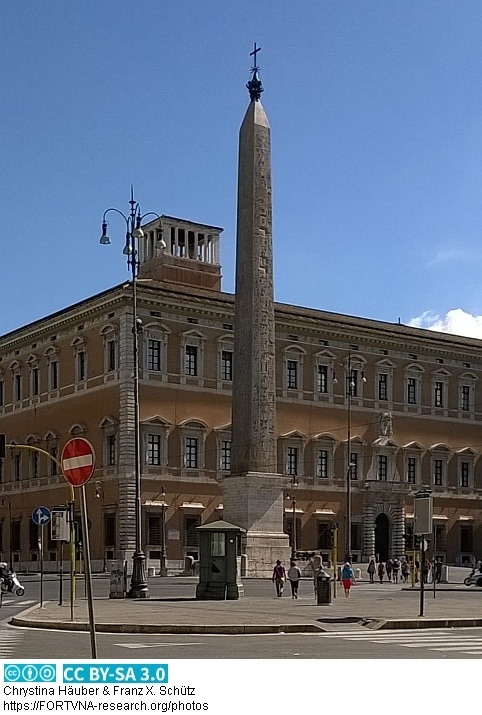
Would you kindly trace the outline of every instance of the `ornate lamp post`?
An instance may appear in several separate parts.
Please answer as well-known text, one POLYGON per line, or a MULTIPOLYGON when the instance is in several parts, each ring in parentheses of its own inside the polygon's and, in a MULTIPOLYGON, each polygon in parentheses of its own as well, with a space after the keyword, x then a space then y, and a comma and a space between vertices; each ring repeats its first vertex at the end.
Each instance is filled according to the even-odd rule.
POLYGON ((362 381, 367 382, 363 370, 363 362, 357 359, 353 363, 351 351, 349 351, 346 366, 347 375, 346 380, 347 412, 347 451, 346 462, 347 466, 346 481, 346 523, 345 546, 345 561, 352 562, 351 523, 352 507, 351 492, 352 470, 357 465, 352 463, 351 456, 352 398, 357 396, 357 390, 356 371, 362 370, 361 375, 362 381))
POLYGON ((133 325, 133 373, 134 423, 135 459, 134 467, 135 487, 135 550, 133 556, 133 568, 131 580, 131 586, 127 596, 134 598, 147 598, 149 594, 146 578, 145 555, 142 549, 141 467, 141 460, 139 414, 139 334, 142 330, 142 320, 138 318, 137 307, 137 281, 139 265, 139 241, 144 235, 141 226, 144 217, 152 215, 161 218, 156 212, 141 214, 140 204, 135 200, 131 186, 130 211, 127 216, 117 208, 109 208, 104 213, 102 223, 102 234, 99 242, 104 245, 112 243, 107 233, 108 224, 106 218, 109 212, 114 212, 118 214, 124 219, 126 226, 125 245, 123 251, 127 258, 127 264, 131 271, 132 279, 133 325))
POLYGON ((162 486, 161 497, 160 501, 161 509, 161 546, 160 569, 160 577, 167 577, 167 568, 166 545, 167 540, 166 537, 166 511, 168 507, 168 504, 166 500, 166 495, 164 486, 162 486))
POLYGON ((297 540, 296 515, 296 489, 298 485, 298 477, 294 474, 292 478, 290 496, 288 497, 291 501, 292 517, 292 522, 291 559, 296 559, 297 547, 298 547, 297 540))
POLYGON ((10 499, 3 495, 0 499, 0 506, 3 508, 8 508, 9 518, 9 562, 10 570, 13 571, 12 548, 12 517, 11 513, 12 511, 12 507, 10 499))

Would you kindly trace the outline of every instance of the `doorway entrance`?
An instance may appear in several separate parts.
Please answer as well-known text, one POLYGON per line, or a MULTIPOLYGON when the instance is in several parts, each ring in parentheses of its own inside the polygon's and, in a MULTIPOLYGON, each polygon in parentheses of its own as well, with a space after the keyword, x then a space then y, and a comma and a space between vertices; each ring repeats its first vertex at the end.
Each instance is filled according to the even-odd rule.
POLYGON ((375 553, 378 554, 379 560, 385 562, 389 558, 390 534, 389 522, 388 517, 382 513, 376 517, 375 524, 375 553))

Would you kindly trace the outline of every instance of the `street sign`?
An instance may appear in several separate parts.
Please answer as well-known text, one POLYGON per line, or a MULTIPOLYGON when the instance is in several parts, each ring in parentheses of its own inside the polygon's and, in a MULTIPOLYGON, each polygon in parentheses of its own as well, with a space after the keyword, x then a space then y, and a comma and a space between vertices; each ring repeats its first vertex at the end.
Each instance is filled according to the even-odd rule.
POLYGON ((58 508, 59 509, 53 509, 51 513, 51 539, 54 541, 63 541, 68 542, 70 539, 70 524, 68 520, 68 515, 67 510, 58 508))
POLYGON ((72 486, 77 487, 84 485, 91 477, 94 471, 95 465, 95 456, 94 449, 88 440, 81 438, 74 438, 68 441, 62 450, 61 460, 62 470, 65 478, 72 486))
POLYGON ((433 527, 433 498, 430 491, 426 489, 422 489, 414 495, 414 533, 418 535, 431 534, 433 527))
POLYGON ((33 522, 38 526, 45 526, 50 522, 51 518, 51 513, 48 507, 40 506, 33 510, 31 517, 33 522))

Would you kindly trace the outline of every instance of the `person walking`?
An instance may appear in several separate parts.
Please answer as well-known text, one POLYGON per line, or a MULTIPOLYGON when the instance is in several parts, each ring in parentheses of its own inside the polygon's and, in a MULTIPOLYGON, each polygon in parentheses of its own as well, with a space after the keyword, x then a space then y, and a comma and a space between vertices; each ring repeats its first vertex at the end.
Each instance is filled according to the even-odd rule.
POLYGON ((292 599, 298 599, 298 594, 299 582, 301 578, 301 570, 297 565, 295 560, 291 560, 290 565, 288 572, 288 578, 290 582, 291 589, 292 599))
POLYGON ((389 582, 391 582, 392 578, 392 569, 393 563, 391 558, 388 558, 386 564, 386 574, 389 582))
POLYGON ((280 560, 277 560, 276 564, 273 570, 272 578, 272 582, 275 583, 276 591, 278 597, 282 597, 283 593, 284 584, 286 580, 286 575, 285 568, 280 560))
POLYGON ((440 558, 437 558, 437 559, 434 565, 434 574, 436 583, 439 584, 441 583, 442 571, 442 562, 440 558))
POLYGON ((375 559, 372 555, 368 565, 367 572, 369 575, 370 583, 374 583, 374 578, 376 570, 376 566, 375 559))
POLYGON ((401 566, 400 560, 396 557, 393 561, 392 568, 392 573, 393 583, 398 584, 399 574, 401 566))
POLYGON ((409 563, 406 559, 402 561, 401 568, 402 579, 404 583, 408 583, 408 581, 410 573, 410 565, 409 563))
POLYGON ((346 599, 350 594, 350 589, 355 579, 354 572, 350 562, 346 561, 342 569, 341 578, 346 599))
POLYGON ((384 563, 380 561, 378 565, 378 575, 381 585, 383 582, 383 577, 385 573, 385 568, 384 563))

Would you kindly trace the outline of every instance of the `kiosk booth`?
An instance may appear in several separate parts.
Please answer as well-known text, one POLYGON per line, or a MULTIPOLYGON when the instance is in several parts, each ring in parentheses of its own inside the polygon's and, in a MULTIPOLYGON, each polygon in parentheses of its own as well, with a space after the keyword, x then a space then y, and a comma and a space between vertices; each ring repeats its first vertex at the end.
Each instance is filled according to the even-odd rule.
POLYGON ((196 599, 224 600, 235 600, 244 596, 244 588, 241 582, 241 535, 246 532, 242 528, 221 520, 213 522, 196 528, 199 533, 199 582, 196 589, 196 599))

